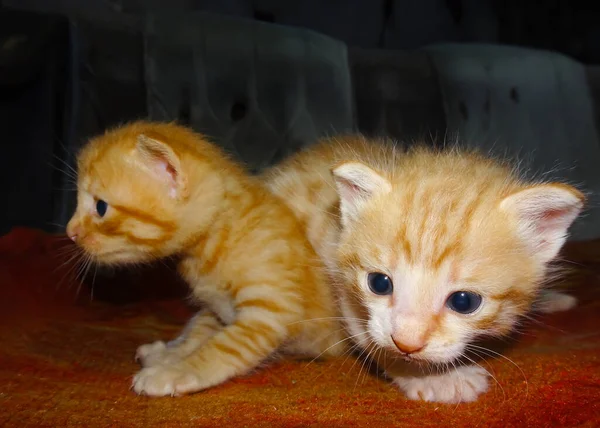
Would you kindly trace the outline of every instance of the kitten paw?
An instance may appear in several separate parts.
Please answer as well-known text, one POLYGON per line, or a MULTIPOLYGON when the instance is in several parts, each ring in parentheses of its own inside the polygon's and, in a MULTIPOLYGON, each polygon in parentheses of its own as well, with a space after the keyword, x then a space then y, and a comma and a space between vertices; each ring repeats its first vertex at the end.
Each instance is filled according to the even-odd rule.
POLYGON ((420 377, 399 377, 394 379, 394 383, 402 389, 409 399, 433 402, 454 403, 475 401, 479 395, 487 391, 488 387, 488 379, 489 373, 481 367, 475 366, 464 366, 443 374, 420 377))
POLYGON ((132 384, 132 389, 139 395, 145 395, 154 397, 165 396, 176 396, 199 391, 202 387, 199 377, 190 369, 174 366, 158 365, 160 366, 148 367, 143 369, 134 376, 132 384))

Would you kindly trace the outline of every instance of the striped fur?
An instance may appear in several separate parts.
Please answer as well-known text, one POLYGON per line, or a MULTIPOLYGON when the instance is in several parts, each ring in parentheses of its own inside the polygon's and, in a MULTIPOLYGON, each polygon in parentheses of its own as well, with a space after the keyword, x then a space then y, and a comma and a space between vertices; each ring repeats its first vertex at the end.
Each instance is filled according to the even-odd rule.
POLYGON ((464 366, 434 375, 425 375, 420 365, 432 364, 441 369, 453 363, 466 352, 475 339, 484 336, 501 336, 512 330, 520 317, 529 310, 547 272, 547 266, 563 244, 568 228, 581 209, 585 197, 576 189, 559 183, 535 183, 520 179, 512 167, 475 153, 452 150, 438 152, 418 147, 405 152, 386 141, 368 141, 356 135, 321 142, 266 172, 264 176, 272 191, 286 201, 306 228, 306 234, 340 286, 340 303, 349 334, 354 335, 356 344, 381 364, 387 373, 409 398, 445 402, 471 401, 487 389, 487 372, 478 366, 464 366), (463 315, 449 309, 446 304, 449 295, 456 291, 471 291, 483 297, 482 306, 472 314, 463 315), (394 290, 391 295, 376 295, 368 289, 367 278, 370 272, 381 272, 393 279, 394 290))
POLYGON ((190 321, 180 337, 169 343, 159 342, 141 346, 136 354, 144 367, 133 379, 133 388, 137 393, 155 396, 183 394, 205 389, 252 370, 279 350, 299 353, 310 356, 339 354, 343 347, 338 343, 343 336, 336 320, 337 314, 325 272, 295 216, 287 207, 204 137, 174 124, 136 122, 112 130, 90 141, 79 155, 78 207, 67 228, 69 236, 99 263, 110 264, 138 263, 172 255, 180 255, 179 272, 189 283, 194 299, 205 307, 190 321), (108 203, 105 216, 100 216, 96 209, 98 199, 108 203))

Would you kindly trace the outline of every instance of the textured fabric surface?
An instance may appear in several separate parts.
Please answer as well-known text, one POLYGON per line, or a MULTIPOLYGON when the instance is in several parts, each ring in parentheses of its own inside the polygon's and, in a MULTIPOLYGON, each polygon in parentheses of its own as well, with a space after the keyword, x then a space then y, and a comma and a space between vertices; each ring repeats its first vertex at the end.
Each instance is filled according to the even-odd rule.
POLYGON ((578 2, 524 2, 517 0, 498 1, 493 0, 356 0, 350 2, 346 0, 308 0, 283 2, 278 0, 111 0, 0 0, 0 4, 27 9, 59 11, 69 13, 87 8, 108 9, 118 12, 141 14, 200 10, 315 30, 340 40, 353 47, 392 49, 415 49, 427 44, 442 42, 466 42, 512 44, 558 50, 569 56, 585 60, 589 63, 598 63, 600 58, 600 28, 585 4, 578 2))
POLYGON ((539 317, 525 327, 523 335, 503 353, 513 362, 500 358, 483 363, 495 376, 490 391, 474 404, 446 405, 406 401, 394 387, 371 374, 352 357, 323 362, 288 359, 273 363, 257 372, 204 392, 185 397, 152 399, 134 395, 129 389, 132 374, 139 368, 132 360, 138 344, 173 336, 189 314, 189 310, 174 296, 182 292, 181 286, 166 269, 140 271, 134 274, 120 272, 107 282, 94 284, 95 298, 90 301, 89 281, 82 285, 76 281, 70 263, 60 267, 71 247, 66 238, 49 236, 33 230, 15 229, 0 240, 0 426, 112 426, 331 427, 368 426, 377 427, 472 426, 501 427, 598 426, 600 422, 600 263, 600 242, 573 244, 565 257, 577 262, 578 270, 569 277, 582 301, 578 308, 568 313, 539 317), (152 298, 134 301, 135 293, 143 291, 152 298), (129 304, 124 297, 126 288, 131 291, 129 304))
POLYGON ((410 52, 379 50, 350 49, 349 54, 349 64, 353 80, 356 128, 365 135, 389 137, 399 141, 411 142, 417 140, 431 141, 437 138, 442 139, 446 131, 445 113, 443 108, 442 97, 435 68, 430 56, 425 52, 414 51, 410 52))
POLYGON ((345 44, 338 41, 309 31, 195 12, 186 14, 149 15, 145 21, 144 36, 144 64, 149 118, 160 120, 182 119, 197 130, 211 136, 221 145, 254 170, 259 170, 287 156, 325 134, 345 133, 353 130, 352 91, 345 44))

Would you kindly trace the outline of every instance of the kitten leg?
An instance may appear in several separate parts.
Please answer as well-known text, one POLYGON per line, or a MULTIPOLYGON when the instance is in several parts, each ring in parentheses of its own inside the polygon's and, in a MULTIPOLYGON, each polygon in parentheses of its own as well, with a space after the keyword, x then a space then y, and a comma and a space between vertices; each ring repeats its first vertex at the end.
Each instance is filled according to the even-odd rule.
POLYGON ((487 391, 488 387, 488 379, 489 373, 481 367, 477 366, 459 366, 444 373, 432 375, 414 376, 406 376, 394 377, 393 381, 406 395, 409 399, 433 402, 451 403, 468 402, 475 401, 479 395, 487 391))
POLYGON ((561 292, 550 290, 542 290, 537 300, 534 304, 534 309, 535 309, 542 313, 550 313, 566 311, 571 309, 576 306, 577 302, 576 298, 568 294, 561 292))
POLYGON ((223 325, 212 312, 205 310, 199 312, 190 319, 179 336, 175 339, 166 343, 163 341, 159 341, 139 346, 136 352, 135 359, 140 362, 143 367, 148 367, 161 364, 167 364, 174 363, 195 351, 207 340, 223 328, 223 325))
POLYGON ((152 396, 179 395, 199 391, 219 384, 235 376, 242 375, 255 368, 278 348, 288 336, 289 313, 281 314, 285 309, 272 302, 266 302, 275 306, 279 311, 272 311, 265 309, 264 304, 256 307, 246 307, 240 311, 237 320, 232 324, 225 327, 207 341, 200 349, 172 364, 165 364, 144 368, 134 376, 132 387, 136 393, 152 396))

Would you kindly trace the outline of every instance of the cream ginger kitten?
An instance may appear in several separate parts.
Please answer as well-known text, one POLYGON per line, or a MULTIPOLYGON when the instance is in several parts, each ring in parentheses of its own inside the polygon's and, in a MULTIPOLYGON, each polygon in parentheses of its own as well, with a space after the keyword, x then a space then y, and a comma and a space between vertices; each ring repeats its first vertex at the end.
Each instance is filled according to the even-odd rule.
MULTIPOLYGON (((488 389, 488 373, 478 365, 457 363, 471 348, 475 339, 487 336, 501 336, 509 333, 538 296, 550 261, 554 259, 565 241, 568 229, 583 207, 584 195, 567 184, 528 182, 518 177, 513 169, 478 154, 455 151, 437 152, 422 148, 401 152, 385 142, 364 140, 358 136, 323 142, 307 149, 265 173, 264 178, 275 193, 285 200, 306 227, 307 236, 339 283, 339 300, 349 335, 385 372, 408 398, 450 403, 474 400, 488 389)), ((541 295, 546 311, 568 309, 576 302, 572 297, 554 292, 541 295)))
POLYGON ((193 298, 205 306, 188 324, 179 338, 167 344, 161 341, 141 346, 135 355, 144 367, 134 378, 132 386, 135 392, 152 396, 177 395, 202 390, 248 372, 279 350, 314 356, 340 353, 342 334, 335 317, 337 313, 325 272, 293 213, 282 202, 202 136, 175 124, 137 122, 111 130, 91 140, 78 156, 78 208, 67 226, 67 233, 95 262, 106 264, 138 263, 172 255, 180 255, 179 271, 189 284, 193 298))

